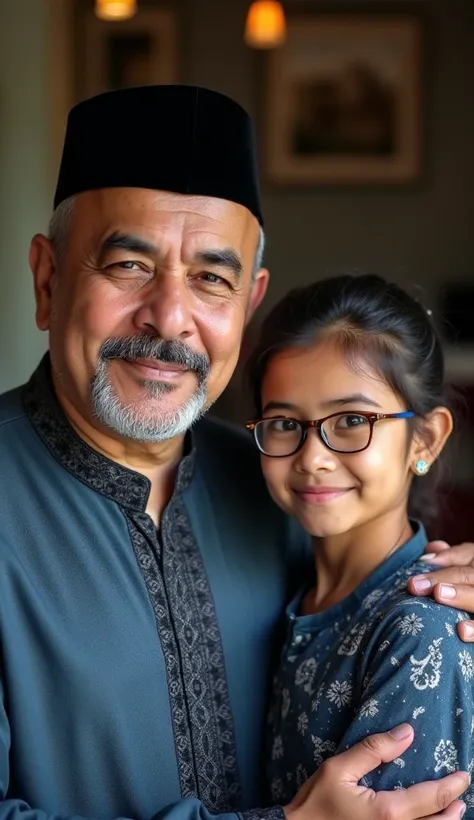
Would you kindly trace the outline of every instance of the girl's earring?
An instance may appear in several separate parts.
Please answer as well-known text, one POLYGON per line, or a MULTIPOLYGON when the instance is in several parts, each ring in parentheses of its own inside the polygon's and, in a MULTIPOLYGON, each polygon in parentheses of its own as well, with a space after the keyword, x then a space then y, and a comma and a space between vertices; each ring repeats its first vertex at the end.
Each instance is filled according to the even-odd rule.
POLYGON ((420 460, 415 464, 415 469, 416 473, 420 476, 424 475, 428 472, 429 468, 429 464, 424 460, 420 460))

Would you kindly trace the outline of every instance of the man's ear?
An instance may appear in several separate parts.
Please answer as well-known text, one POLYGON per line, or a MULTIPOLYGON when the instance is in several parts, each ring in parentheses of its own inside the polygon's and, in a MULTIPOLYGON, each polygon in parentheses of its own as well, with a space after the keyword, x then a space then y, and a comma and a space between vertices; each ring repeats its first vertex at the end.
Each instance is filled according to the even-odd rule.
POLYGON ((265 268, 260 268, 253 276, 250 295, 246 311, 245 324, 247 326, 253 317, 257 309, 263 300, 267 291, 270 277, 269 271, 265 268))
POLYGON ((453 429, 453 419, 450 411, 445 406, 439 406, 429 413, 422 421, 422 429, 414 436, 410 452, 410 459, 412 471, 418 474, 417 465, 424 462, 426 472, 441 453, 453 429))
POLYGON ((48 238, 41 234, 36 234, 31 241, 29 256, 29 263, 33 276, 36 307, 35 317, 37 326, 40 330, 47 331, 50 327, 52 299, 52 292, 57 271, 56 255, 52 244, 48 238))

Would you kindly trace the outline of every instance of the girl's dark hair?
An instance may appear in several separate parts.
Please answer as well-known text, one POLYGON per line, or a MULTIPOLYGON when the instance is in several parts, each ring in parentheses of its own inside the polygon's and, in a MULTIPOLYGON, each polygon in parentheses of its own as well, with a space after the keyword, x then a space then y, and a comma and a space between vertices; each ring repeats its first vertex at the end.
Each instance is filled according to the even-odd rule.
MULTIPOLYGON (((414 429, 423 434, 422 419, 436 407, 448 404, 444 382, 444 361, 441 343, 425 308, 401 288, 375 275, 346 275, 322 280, 308 286, 293 290, 276 305, 263 322, 260 337, 247 366, 256 414, 261 415, 261 387, 268 365, 277 354, 289 348, 309 346, 322 339, 330 338, 338 344, 352 367, 360 369, 362 361, 370 365, 417 416, 414 429)), ((436 515, 435 489, 440 476, 439 460, 435 460, 427 476, 414 478, 410 499, 410 516, 421 516, 426 523, 436 515)))

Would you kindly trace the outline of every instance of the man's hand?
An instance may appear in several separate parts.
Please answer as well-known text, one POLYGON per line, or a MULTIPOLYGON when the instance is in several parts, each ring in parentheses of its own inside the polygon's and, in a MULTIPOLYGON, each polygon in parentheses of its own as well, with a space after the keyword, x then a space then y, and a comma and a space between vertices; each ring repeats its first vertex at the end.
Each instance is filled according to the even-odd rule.
POLYGON ((392 761, 401 755, 412 743, 414 736, 413 729, 406 723, 388 732, 369 736, 350 749, 325 761, 314 775, 307 781, 284 811, 288 820, 419 820, 434 820, 435 816, 451 820, 458 820, 465 813, 465 804, 457 798, 469 787, 469 775, 463 772, 456 772, 440 780, 421 783, 403 790, 375 792, 358 784, 361 778, 384 763, 392 761))
MULTIPOLYGON (((440 541, 434 541, 428 544, 423 559, 432 564, 440 565, 440 570, 411 578, 408 583, 408 591, 414 595, 421 596, 433 596, 439 603, 451 606, 474 614, 474 543, 466 543, 450 548, 446 542, 440 541)), ((467 642, 474 642, 474 620, 465 620, 457 625, 458 633, 461 639, 467 642)))

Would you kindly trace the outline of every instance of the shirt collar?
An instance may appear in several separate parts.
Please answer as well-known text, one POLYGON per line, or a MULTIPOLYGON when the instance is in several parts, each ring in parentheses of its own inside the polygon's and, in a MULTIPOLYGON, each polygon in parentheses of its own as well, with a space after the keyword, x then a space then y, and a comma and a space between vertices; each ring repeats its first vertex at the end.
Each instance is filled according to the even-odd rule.
MULTIPOLYGON (((51 365, 49 353, 47 353, 23 389, 22 398, 24 409, 31 423, 44 444, 58 463, 78 479, 95 491, 125 507, 138 512, 144 512, 152 485, 148 478, 113 461, 92 448, 78 435, 68 420, 56 396, 51 376, 51 365)), ((185 490, 193 477, 195 457, 195 446, 191 432, 187 432, 184 454, 179 464, 175 485, 175 494, 185 490)))
MULTIPOLYGON (((403 587, 413 573, 413 566, 424 553, 428 540, 425 528, 419 520, 410 520, 413 536, 386 559, 351 593, 341 601, 320 612, 307 615, 298 615, 302 599, 306 593, 314 584, 314 573, 309 580, 297 593, 287 607, 286 612, 288 618, 292 621, 297 619, 299 629, 307 628, 311 631, 315 629, 321 629, 331 627, 350 617, 362 607, 366 607, 369 613, 367 602, 374 593, 390 594, 400 583, 403 587)), ((378 594, 374 599, 378 601, 378 594)))

